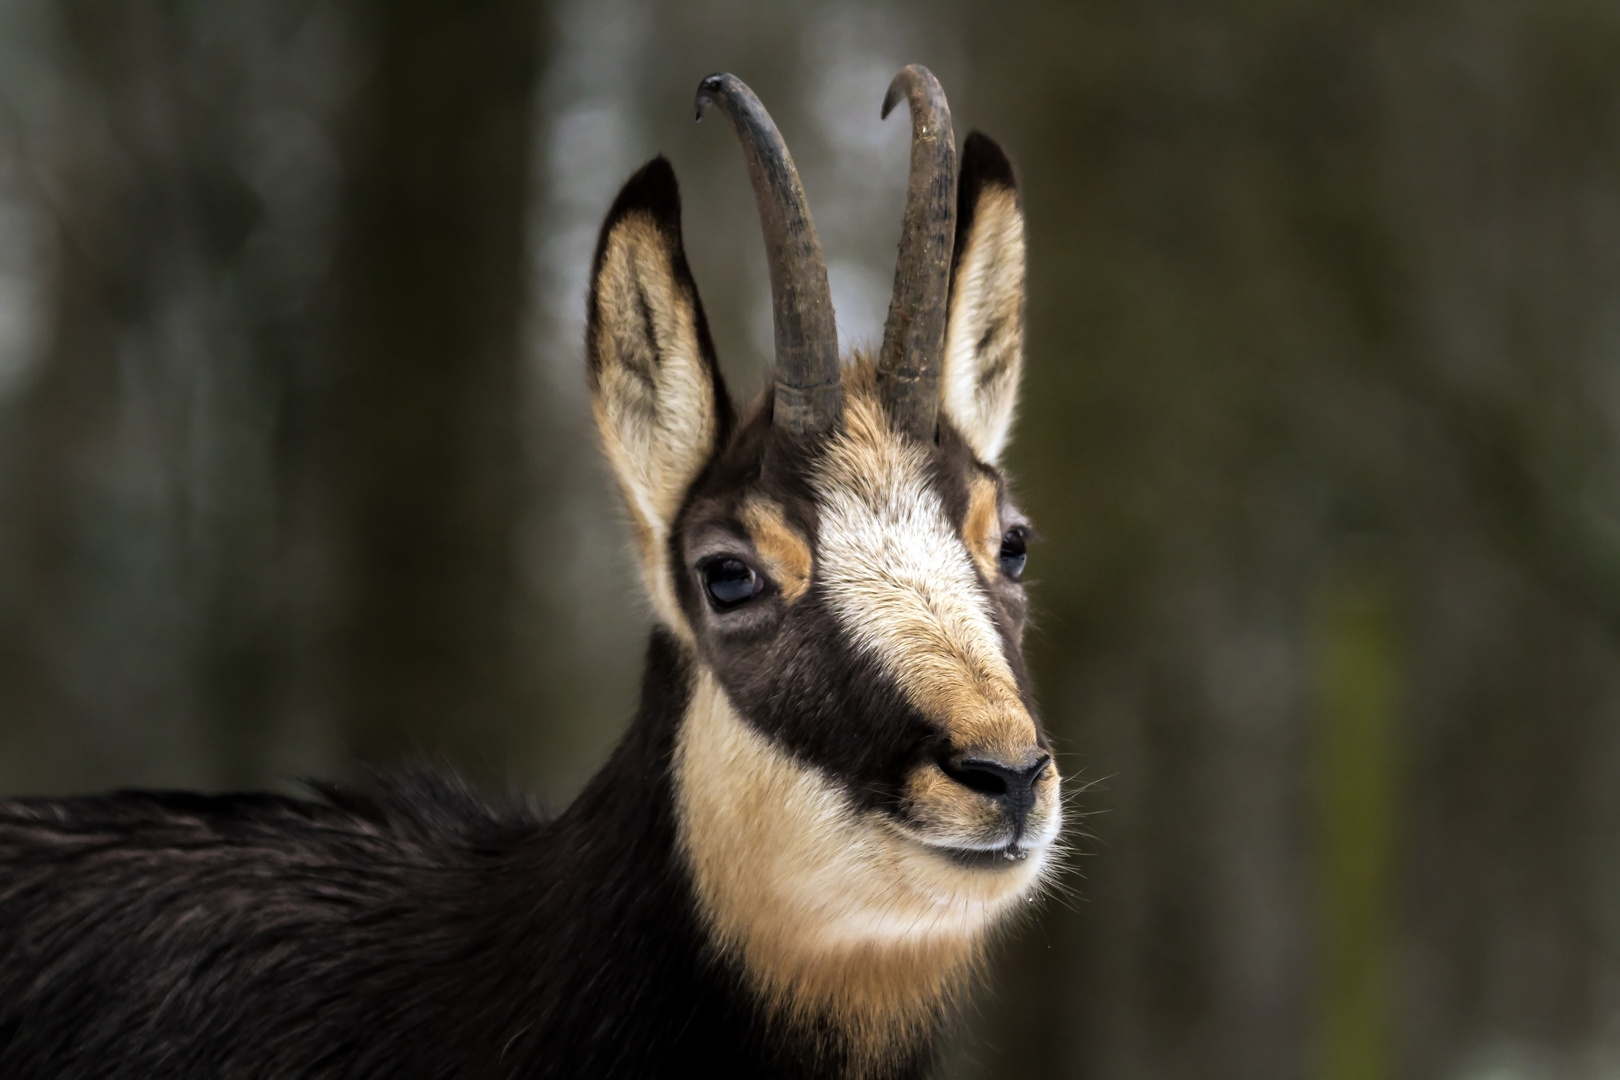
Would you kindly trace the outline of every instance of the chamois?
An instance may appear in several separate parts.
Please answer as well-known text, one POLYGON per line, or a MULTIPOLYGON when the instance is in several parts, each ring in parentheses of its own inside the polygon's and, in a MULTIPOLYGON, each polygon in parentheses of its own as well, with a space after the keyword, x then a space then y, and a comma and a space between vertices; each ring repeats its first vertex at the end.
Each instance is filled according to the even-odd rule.
POLYGON ((1009 435, 1022 363, 1024 228, 1012 167, 991 139, 970 134, 959 162, 944 92, 926 68, 910 66, 891 85, 882 114, 907 101, 912 123, 910 179, 891 304, 880 351, 840 360, 825 263, 795 168, 777 129, 752 91, 730 74, 703 79, 696 103, 725 115, 740 138, 762 222, 774 309, 774 380, 755 405, 737 412, 729 399, 683 248, 678 187, 669 162, 656 157, 627 181, 605 218, 592 266, 585 355, 594 416, 633 525, 636 555, 655 614, 638 709, 608 761, 559 817, 484 802, 457 784, 410 774, 361 793, 313 784, 309 797, 148 793, 0 802, 0 1075, 10 1080, 249 1078, 917 1077, 932 1068, 941 1025, 993 934, 1050 876, 1060 824, 1059 777, 1035 712, 1021 651, 1026 524, 996 464, 1009 435))

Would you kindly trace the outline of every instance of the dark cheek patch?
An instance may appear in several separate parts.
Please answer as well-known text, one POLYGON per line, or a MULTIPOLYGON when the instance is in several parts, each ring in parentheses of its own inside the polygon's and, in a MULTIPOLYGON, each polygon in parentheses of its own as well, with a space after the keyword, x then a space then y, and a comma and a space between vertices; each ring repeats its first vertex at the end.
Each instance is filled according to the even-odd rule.
POLYGON ((905 779, 912 766, 943 742, 943 734, 911 705, 904 693, 870 658, 856 652, 834 617, 813 592, 791 607, 768 640, 719 644, 708 656, 712 668, 741 717, 802 761, 815 766, 840 783, 862 808, 895 807, 901 798, 905 779))

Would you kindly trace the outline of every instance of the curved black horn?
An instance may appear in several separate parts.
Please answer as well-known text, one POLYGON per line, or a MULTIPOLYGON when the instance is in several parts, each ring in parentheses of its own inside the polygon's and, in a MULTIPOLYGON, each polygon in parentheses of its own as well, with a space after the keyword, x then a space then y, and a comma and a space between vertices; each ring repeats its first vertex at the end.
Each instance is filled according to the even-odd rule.
POLYGON ((909 102, 912 130, 909 183, 892 294, 878 365, 879 385, 890 419, 897 428, 929 442, 935 438, 952 253, 955 236, 957 164, 950 110, 939 82, 927 68, 916 64, 903 68, 892 83, 883 101, 882 118, 886 118, 903 97, 909 102))
POLYGON ((836 326, 825 262, 796 169, 777 128, 755 94, 737 77, 722 73, 709 76, 699 84, 695 105, 699 121, 708 103, 716 104, 732 123, 741 141, 764 233, 772 292, 776 352, 773 423, 798 436, 828 429, 841 412, 841 393, 836 326))

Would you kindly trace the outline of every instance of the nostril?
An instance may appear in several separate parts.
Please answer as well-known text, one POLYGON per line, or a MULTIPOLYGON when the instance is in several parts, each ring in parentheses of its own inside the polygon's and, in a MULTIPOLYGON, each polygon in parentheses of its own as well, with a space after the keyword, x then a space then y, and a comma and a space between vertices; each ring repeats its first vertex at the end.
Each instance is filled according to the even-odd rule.
POLYGON ((941 762, 941 767, 950 777, 973 791, 996 797, 1007 796, 1009 789, 1007 778, 1009 771, 996 763, 970 759, 954 763, 947 761, 941 762))
POLYGON ((994 759, 982 758, 963 758, 941 761, 941 768, 953 779, 974 791, 1010 802, 1025 809, 1032 800, 1034 784, 1046 768, 1050 760, 1050 755, 1042 755, 1033 764, 1016 767, 994 759))

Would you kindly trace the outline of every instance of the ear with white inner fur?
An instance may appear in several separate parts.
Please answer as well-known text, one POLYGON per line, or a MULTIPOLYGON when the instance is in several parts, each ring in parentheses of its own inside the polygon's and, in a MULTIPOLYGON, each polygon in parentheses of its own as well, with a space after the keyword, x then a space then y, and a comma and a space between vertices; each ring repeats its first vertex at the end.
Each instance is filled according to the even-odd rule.
POLYGON ((1007 441, 1014 416, 1022 365, 1025 268, 1024 223, 1012 167, 996 142, 975 131, 964 142, 958 181, 958 207, 947 331, 941 379, 942 409, 982 461, 995 465, 1007 441))
POLYGON ((587 362, 593 409, 608 458, 626 499, 634 528, 645 581, 660 616, 674 629, 685 627, 667 570, 666 548, 670 528, 687 490, 729 428, 732 414, 699 297, 685 258, 681 235, 679 191, 672 168, 661 156, 644 166, 625 184, 604 221, 593 264, 587 328, 587 362))

